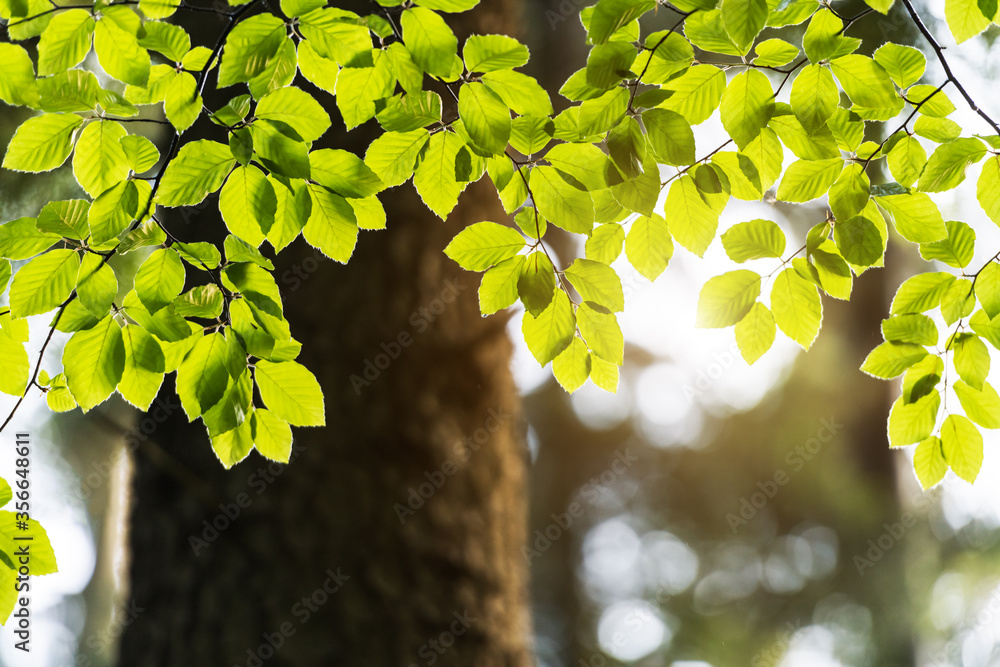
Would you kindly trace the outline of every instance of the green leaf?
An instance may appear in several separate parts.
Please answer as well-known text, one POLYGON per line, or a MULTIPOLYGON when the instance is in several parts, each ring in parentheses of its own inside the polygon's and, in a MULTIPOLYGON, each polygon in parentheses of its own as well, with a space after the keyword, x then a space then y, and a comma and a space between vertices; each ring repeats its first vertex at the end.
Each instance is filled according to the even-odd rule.
POLYGON ((130 135, 121 138, 120 142, 124 151, 130 167, 133 172, 140 174, 149 170, 160 160, 160 153, 153 143, 148 139, 144 137, 136 135, 130 135))
POLYGON ((16 396, 21 396, 27 388, 31 372, 30 359, 22 341, 14 340, 6 328, 0 332, 0 392, 16 396))
POLYGON ((154 313, 171 303, 183 288, 185 280, 185 269, 177 253, 169 248, 162 248, 154 251, 141 265, 134 278, 134 287, 139 300, 150 313, 154 313))
POLYGON ((127 84, 145 87, 148 82, 151 67, 149 53, 138 45, 135 34, 128 32, 106 16, 104 20, 98 21, 94 33, 94 48, 102 68, 112 77, 127 84))
POLYGON ((453 62, 457 53, 457 39, 451 29, 437 13, 421 7, 415 7, 404 11, 400 19, 403 39, 415 64, 429 74, 448 80, 453 68, 453 62))
POLYGON ((73 250, 66 249, 51 251, 32 260, 18 270, 11 284, 9 296, 11 317, 18 318, 49 312, 59 306, 69 297, 75 286, 79 267, 79 255, 73 250))
POLYGON ((262 360, 257 362, 254 375, 262 400, 274 415, 296 426, 325 426, 325 417, 323 396, 319 384, 314 376, 304 367, 293 361, 275 363, 262 360))
POLYGON ((221 315, 223 307, 223 298, 222 293, 216 285, 210 284, 195 287, 176 297, 172 304, 176 313, 183 317, 195 317, 207 319, 217 319, 221 315))
POLYGON ((85 191, 95 198, 105 191, 128 177, 129 169, 128 161, 120 141, 128 134, 121 124, 113 121, 99 121, 90 123, 83 129, 77 142, 73 163, 74 174, 85 191))
POLYGON ((982 208, 994 223, 1000 225, 1000 156, 990 156, 984 164, 977 185, 977 198, 982 208))
POLYGON ((918 50, 909 46, 888 42, 877 49, 874 54, 875 61, 884 68, 899 88, 906 88, 917 82, 924 73, 926 65, 926 57, 918 50))
POLYGON ((960 379, 954 385, 954 389, 968 418, 977 424, 985 428, 994 429, 1000 428, 1000 396, 988 382, 984 382, 981 390, 977 390, 960 379))
POLYGON ((309 184, 307 188, 312 201, 311 210, 308 221, 302 231, 303 237, 308 243, 336 261, 346 264, 352 255, 357 241, 358 231, 357 217, 352 208, 344 198, 321 186, 309 184))
POLYGON ((897 93, 888 74, 878 63, 866 56, 852 54, 831 60, 830 64, 834 73, 853 104, 852 110, 866 120, 888 120, 896 116, 904 108, 904 101, 897 93))
POLYGON ((174 78, 167 89, 164 104, 165 114, 168 120, 179 133, 189 129, 201 114, 203 105, 201 96, 197 93, 197 83, 194 77, 185 71, 174 78))
MULTIPOLYGON (((519 115, 549 116, 554 112, 548 92, 533 78, 521 73, 508 70, 501 70, 482 74, 482 81, 503 100, 504 104, 519 115)), ((583 128, 581 123, 581 133, 583 128)))
POLYGON ((929 346, 935 346, 938 341, 938 330, 933 320, 927 316, 917 313, 896 315, 884 320, 881 326, 883 336, 886 341, 897 343, 906 343, 929 346))
POLYGON ((266 458, 283 463, 289 463, 292 447, 292 435, 290 427, 286 421, 274 415, 271 411, 264 409, 254 409, 250 419, 250 425, 253 441, 256 448, 266 458))
POLYGON ((474 82, 462 85, 459 94, 459 113, 471 138, 478 147, 491 154, 497 154, 504 151, 509 141, 511 128, 510 112, 499 96, 483 84, 474 82))
POLYGON ((543 366, 551 361, 563 351, 573 341, 576 326, 574 313, 568 296, 561 290, 556 290, 549 304, 539 315, 535 316, 528 312, 523 315, 522 332, 525 342, 535 359, 543 366))
POLYGON ((938 143, 944 143, 952 141, 956 139, 961 135, 962 129, 957 123, 949 119, 934 118, 928 116, 922 115, 913 123, 913 130, 916 135, 929 139, 938 143))
POLYGON ((276 56, 286 36, 286 28, 284 22, 276 16, 266 12, 239 21, 226 40, 218 72, 218 87, 223 88, 242 82, 247 82, 264 71, 272 58, 276 56))
POLYGON ((552 223, 570 232, 589 234, 593 228, 595 217, 593 200, 589 192, 577 188, 560 175, 558 170, 550 166, 539 166, 530 171, 530 184, 539 213, 552 223))
POLYGON ((945 459, 953 471, 961 478, 971 484, 975 481, 983 462, 983 439, 975 425, 966 417, 952 414, 947 417, 941 427, 941 444, 945 459))
POLYGON ((554 359, 552 369, 553 375, 566 392, 573 393, 585 383, 590 374, 592 363, 587 347, 581 339, 573 337, 568 347, 554 359))
MULTIPOLYGON (((122 181, 105 191, 94 201, 89 210, 88 219, 92 243, 97 245, 104 244, 112 240, 122 233, 136 217, 139 204, 139 194, 135 181, 122 181)), ((148 200, 148 187, 145 195, 148 200)))
POLYGON ((882 196, 876 198, 878 204, 892 215, 894 225, 897 231, 907 240, 916 243, 927 243, 941 240, 947 237, 947 230, 940 212, 929 196, 923 193, 910 193, 912 194, 882 196))
POLYGON ((919 113, 936 118, 945 118, 957 109, 949 98, 940 88, 929 85, 923 84, 911 86, 906 93, 906 98, 919 113))
POLYGON ((525 261, 517 283, 517 293, 530 316, 538 317, 549 305, 552 301, 556 286, 555 270, 551 260, 542 251, 536 251, 525 257, 525 261))
POLYGON ((892 302, 890 310, 891 314, 912 313, 921 313, 937 307, 940 303, 942 296, 955 280, 955 276, 943 272, 920 273, 904 281, 897 290, 892 302))
POLYGON ((852 53, 860 44, 862 40, 843 36, 844 22, 839 18, 828 8, 823 8, 816 12, 811 19, 803 37, 803 50, 811 62, 815 64, 852 53))
MULTIPOLYGON (((685 74, 664 84, 662 89, 674 92, 661 106, 681 114, 691 125, 696 125, 708 119, 719 105, 726 86, 726 76, 722 70, 712 65, 694 65, 685 74)), ((581 115, 581 132, 583 132, 583 120, 581 115)))
POLYGON ((65 345, 62 359, 69 389, 78 404, 86 412, 106 400, 115 390, 122 376, 125 365, 125 350, 120 327, 112 315, 108 315, 94 327, 74 334, 65 345))
POLYGON ((328 114, 319 103, 309 94, 296 87, 282 87, 261 97, 254 113, 257 118, 283 122, 294 129, 304 141, 311 142, 317 140, 329 129, 331 122, 328 114))
POLYGON ((319 88, 331 94, 335 94, 339 70, 337 63, 318 54, 312 46, 309 40, 302 40, 299 44, 297 53, 299 70, 305 78, 319 88))
POLYGON ((771 310, 777 326, 794 341, 805 349, 809 349, 818 334, 822 321, 822 304, 815 285, 801 276, 793 267, 782 271, 777 277, 771 292, 771 310))
POLYGON ((471 72, 487 72, 515 68, 527 64, 529 57, 528 48, 516 40, 505 35, 472 35, 467 40, 463 48, 463 56, 467 70, 471 72))
POLYGON ((459 152, 465 147, 464 142, 453 132, 442 131, 431 135, 425 152, 414 173, 413 183, 425 204, 442 219, 446 219, 457 203, 459 196, 467 184, 458 180, 456 176, 456 164, 459 152))
POLYGON ((955 268, 964 268, 971 262, 974 252, 976 235, 973 229, 965 223, 960 221, 949 221, 945 224, 949 235, 943 240, 920 245, 920 255, 927 261, 938 260, 955 268))
POLYGON ((625 239, 625 233, 623 227, 616 223, 609 223, 597 227, 585 243, 585 257, 609 265, 614 262, 621 253, 625 239))
POLYGON ((36 223, 37 229, 41 232, 79 240, 85 239, 89 232, 87 221, 87 216, 91 204, 85 200, 75 199, 74 200, 52 201, 45 205, 39 213, 36 223))
POLYGON ((479 291, 479 297, 480 309, 483 315, 492 314, 515 303, 518 298, 518 286, 519 280, 525 269, 525 256, 514 256, 500 262, 485 272, 482 279, 479 291))
POLYGON ((913 462, 916 475, 923 489, 927 490, 941 481, 947 471, 948 466, 944 456, 941 441, 937 436, 931 436, 921 441, 915 450, 913 462))
POLYGON ((660 216, 655 214, 651 216, 640 216, 633 222, 630 230, 625 240, 625 250, 629 261, 638 272, 649 280, 655 280, 665 269, 674 252, 673 242, 666 221, 660 216))
POLYGON ((35 70, 31 58, 22 47, 11 44, 0 44, 0 62, 4 62, 4 67, 0 72, 0 99, 8 104, 16 106, 20 105, 36 108, 39 104, 39 93, 35 78, 35 70))
POLYGON ((823 160, 799 160, 790 164, 779 186, 776 199, 783 201, 803 203, 818 198, 828 191, 842 171, 844 163, 841 157, 823 160))
POLYGON ((975 293, 983 309, 991 319, 1000 313, 1000 265, 992 260, 980 270, 975 282, 975 293))
POLYGON ((812 133, 824 126, 837 108, 840 96, 837 86, 828 68, 813 64, 805 67, 795 78, 791 92, 791 105, 795 115, 807 132, 812 133))
POLYGON ((141 327, 130 323, 121 330, 122 339, 125 353, 125 360, 121 377, 117 389, 124 399, 141 410, 148 410, 159 391, 165 373, 165 357, 158 341, 141 327))
POLYGON ((955 188, 965 179, 965 172, 970 165, 980 160, 986 153, 986 147, 978 138, 959 138, 952 142, 939 146, 931 155, 919 179, 917 188, 925 192, 941 192, 955 188))
POLYGON ((218 142, 207 140, 199 140, 184 145, 166 169, 157 194, 156 200, 158 204, 168 207, 186 206, 199 204, 211 193, 219 189, 236 162, 229 148, 218 142))
POLYGON ((233 428, 211 436, 211 442, 213 450, 225 469, 229 469, 234 465, 246 458, 254 447, 251 422, 244 419, 239 425, 233 428))
POLYGON ((260 120, 250 126, 254 149, 265 168, 274 173, 289 178, 310 178, 310 165, 307 145, 301 141, 296 132, 288 125, 279 121, 260 120))
POLYGON ((8 146, 2 166, 15 171, 38 172, 53 170, 63 164, 73 149, 72 139, 74 132, 84 122, 81 117, 71 114, 45 114, 28 119, 18 128, 8 146))
POLYGON ((885 379, 889 379, 900 375, 908 368, 926 356, 927 352, 923 346, 909 343, 885 342, 874 349, 867 357, 861 366, 861 370, 873 376, 885 379))
POLYGON ((673 182, 667 196, 664 211, 666 218, 670 218, 671 235, 678 243, 701 258, 714 238, 720 214, 710 207, 702 197, 692 176, 685 174, 673 182))
POLYGON ((387 188, 402 184, 413 175, 415 162, 420 152, 430 139, 428 131, 424 129, 418 129, 406 133, 394 132, 386 132, 371 143, 365 156, 365 162, 380 179, 387 188))
POLYGON ((370 53, 372 45, 372 35, 363 20, 359 20, 356 14, 335 8, 319 8, 301 16, 299 30, 320 56, 336 61, 345 66, 350 66, 356 61, 365 59, 365 53, 370 53))
POLYGON ((940 396, 936 391, 923 396, 911 403, 904 403, 902 396, 894 402, 888 418, 888 435, 890 447, 901 447, 916 443, 928 438, 933 430, 941 401, 940 396))
POLYGON ((582 303, 577 310, 577 325, 583 338, 594 354, 609 362, 620 366, 623 362, 624 346, 624 337, 614 314, 606 312, 603 308, 599 309, 587 303, 582 303))
POLYGON ((756 272, 745 270, 736 270, 712 278, 705 283, 699 295, 696 326, 703 328, 721 328, 734 325, 747 315, 760 295, 761 277, 756 272))
POLYGON ((994 17, 984 15, 981 5, 984 4, 979 0, 945 0, 945 17, 948 25, 957 43, 961 43, 977 35, 987 28, 994 17))
POLYGON ((773 38, 768 39, 756 44, 755 48, 756 56, 752 62, 756 65, 763 67, 779 67, 791 63, 799 53, 799 49, 792 44, 780 39, 773 38))
POLYGON ((514 256, 524 247, 525 241, 519 232, 511 228, 492 222, 480 222, 469 226, 457 235, 444 250, 446 254, 465 269, 475 271, 483 271, 490 267, 514 256))
MULTIPOLYGON (((606 42, 618 31, 631 23, 656 6, 654 0, 602 0, 595 5, 590 21, 587 38, 593 44, 600 45, 606 42)), ((469 67, 470 71, 476 68, 469 67)))
POLYGON ((869 201, 870 193, 870 182, 863 166, 857 163, 849 163, 844 168, 837 180, 831 187, 829 191, 829 205, 837 220, 848 220, 860 214, 864 209, 869 201))
POLYGON ((984 342, 977 335, 966 333, 955 335, 952 346, 954 353, 954 362, 955 368, 961 378, 972 387, 978 390, 982 389, 990 368, 990 354, 984 342))
POLYGON ((781 256, 785 249, 786 242, 784 233, 776 223, 768 220, 758 219, 752 221, 736 224, 720 236, 725 250, 730 259, 739 263, 754 259, 769 258, 777 258, 781 256))
POLYGON ((579 108, 578 128, 581 137, 586 137, 605 133, 620 122, 620 120, 624 117, 628 101, 628 92, 621 88, 616 88, 596 98, 584 101, 579 108))
POLYGON ((752 68, 734 77, 721 98, 720 115, 722 124, 739 148, 744 148, 759 135, 760 131, 766 126, 774 110, 774 93, 767 77, 759 71, 752 68))
POLYGON ((767 23, 769 8, 766 0, 722 0, 721 5, 723 24, 727 33, 743 54, 747 53, 754 40, 767 23))
POLYGON ((230 175, 222 189, 219 200, 219 209, 226 224, 231 232, 255 248, 259 247, 274 222, 277 201, 274 189, 261 170, 254 166, 244 167, 237 167, 230 175))
POLYGON ((743 357, 748 364, 752 364, 773 346, 776 333, 776 325, 769 309, 758 301, 735 326, 735 335, 737 344, 743 357))
POLYGON ((24 217, 0 225, 0 257, 17 260, 28 259, 45 251, 60 239, 59 234, 45 233, 37 229, 35 218, 24 217))
POLYGON ((271 183, 276 195, 276 202, 275 221, 267 235, 267 239, 278 253, 295 239, 307 222, 312 210, 312 200, 305 182, 294 180, 289 181, 289 187, 277 180, 272 176, 267 177, 271 183))
POLYGON ((953 282, 943 295, 941 301, 941 312, 946 324, 950 325, 962 318, 971 314, 976 305, 976 301, 973 291, 972 281, 964 278, 953 282))
POLYGON ((680 114, 664 109, 650 109, 642 113, 643 123, 646 129, 649 144, 661 163, 677 166, 693 164, 695 160, 695 139, 690 125, 680 114))
POLYGON ((81 9, 70 9, 56 15, 50 22, 40 38, 38 48, 39 56, 37 73, 41 76, 56 74, 74 67, 80 63, 90 50, 92 37, 96 23, 88 11, 81 9))
MULTIPOLYGON (((139 38, 139 46, 161 53, 174 62, 180 62, 191 49, 191 39, 187 32, 179 26, 156 20, 144 22, 145 35, 139 38)), ((147 19, 164 18, 151 15, 147 10, 142 9, 147 19)))
POLYGON ((750 45, 736 45, 726 30, 721 10, 714 9, 707 11, 700 11, 687 18, 684 23, 684 35, 693 45, 706 52, 716 53, 733 56, 742 56, 749 51, 750 45))
MULTIPOLYGON (((916 182, 927 161, 927 154, 920 142, 915 137, 907 136, 898 141, 889 152, 886 159, 890 172, 897 182, 904 187, 910 187, 916 182)), ((1000 178, 997 183, 1000 185, 1000 178)))
POLYGON ((84 257, 79 268, 76 288, 79 299, 86 309, 95 317, 102 318, 107 315, 118 291, 118 284, 113 270, 100 255, 88 253, 84 257))
POLYGON ((232 353, 230 347, 231 343, 222 334, 215 332, 199 338, 177 370, 176 389, 186 415, 191 420, 201 415, 222 399, 230 382, 229 360, 232 353))
POLYGON ((616 272, 605 264, 588 259, 578 258, 564 272, 565 276, 585 301, 591 301, 613 312, 621 312, 624 308, 624 296, 620 280, 616 272))
POLYGON ((606 90, 619 84, 623 79, 634 78, 635 74, 630 69, 637 56, 635 45, 619 41, 612 41, 608 43, 596 46, 591 50, 587 60, 586 75, 588 85, 600 90, 606 90))

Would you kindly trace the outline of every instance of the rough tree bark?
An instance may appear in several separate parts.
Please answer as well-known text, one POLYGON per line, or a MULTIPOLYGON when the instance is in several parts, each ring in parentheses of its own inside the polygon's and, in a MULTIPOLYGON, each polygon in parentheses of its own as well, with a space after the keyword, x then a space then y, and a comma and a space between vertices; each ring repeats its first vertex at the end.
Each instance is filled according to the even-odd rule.
MULTIPOLYGON (((269 464, 256 454, 227 473, 215 460, 200 424, 191 426, 180 416, 165 423, 152 437, 212 491, 209 499, 140 451, 136 459, 131 524, 131 596, 144 611, 124 633, 119 663, 144 666, 315 665, 391 667, 428 664, 521 667, 531 663, 525 561, 521 552, 525 530, 525 454, 518 424, 515 390, 508 368, 511 347, 502 318, 480 318, 476 293, 479 281, 446 258, 441 250, 464 224, 504 215, 489 188, 472 186, 446 224, 432 217, 408 185, 384 197, 390 230, 363 233, 348 267, 321 260, 304 244, 279 259, 277 272, 294 334, 303 342, 302 362, 315 371, 326 393, 326 428, 297 430, 294 460, 286 467, 269 464), (229 525, 214 538, 204 522, 229 525), (411 491, 431 496, 409 502, 411 491)), ((502 31, 511 28, 513 2, 489 2, 458 30, 502 31)))

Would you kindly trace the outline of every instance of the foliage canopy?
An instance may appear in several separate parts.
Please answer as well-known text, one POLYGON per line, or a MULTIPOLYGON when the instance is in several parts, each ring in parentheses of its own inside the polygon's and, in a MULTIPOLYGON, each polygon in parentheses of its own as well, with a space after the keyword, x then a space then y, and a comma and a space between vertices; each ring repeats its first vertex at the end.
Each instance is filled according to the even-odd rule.
MULTIPOLYGON (((513 221, 479 221, 458 234, 444 252, 466 270, 484 272, 478 298, 485 315, 522 303, 524 341, 568 392, 589 380, 614 392, 625 343, 616 316, 626 305, 615 262, 621 254, 644 278, 657 279, 679 246, 701 257, 717 237, 720 216, 731 200, 819 203, 815 225, 804 235, 762 218, 738 223, 721 234, 722 247, 733 262, 773 261, 771 273, 738 269, 710 279, 701 290, 697 320, 702 327, 733 327, 743 357, 751 364, 770 348, 778 330, 808 350, 822 327, 823 295, 848 300, 855 277, 882 264, 891 231, 949 269, 918 274, 901 284, 882 328, 885 339, 866 359, 861 370, 884 379, 902 376, 902 391, 888 418, 890 446, 916 445, 915 470, 925 488, 939 482, 948 467, 971 483, 983 461, 980 428, 1000 428, 1000 395, 987 381, 990 346, 1000 348, 1000 263, 970 269, 976 236, 968 223, 945 220, 930 194, 954 189, 978 163, 978 200, 990 220, 1000 225, 1000 130, 962 87, 910 0, 866 0, 869 9, 851 18, 814 0, 603 0, 579 12, 591 49, 586 62, 558 91, 569 102, 556 114, 549 93, 522 71, 529 49, 507 35, 475 35, 460 43, 442 15, 470 10, 479 0, 381 0, 366 17, 313 0, 280 0, 280 13, 259 0, 233 0, 222 10, 163 0, 122 0, 66 7, 44 0, 0 0, 9 43, 0 43, 0 100, 39 111, 18 128, 3 156, 4 169, 45 173, 68 162, 85 198, 49 202, 35 215, 0 224, 0 281, 10 304, 0 315, 0 391, 23 397, 38 386, 53 410, 92 409, 116 392, 141 410, 149 407, 167 373, 176 373, 177 391, 188 418, 202 418, 221 463, 229 468, 256 447, 264 456, 287 462, 294 427, 325 423, 320 385, 300 363, 269 258, 299 237, 339 263, 350 260, 360 232, 388 226, 378 193, 411 181, 427 207, 444 219, 470 183, 488 178, 513 221), (947 75, 941 82, 923 83, 927 58, 921 50, 889 42, 864 56, 850 27, 891 11, 908 13, 947 75), (229 235, 220 247, 199 239, 181 241, 162 223, 158 208, 197 206, 214 193, 229 235), (43 353, 56 330, 70 334, 59 371, 51 375, 29 360, 27 316, 52 314, 43 353), (334 105, 348 131, 365 123, 381 130, 362 158, 346 151, 311 146, 331 129, 334 105), (219 14, 225 21, 215 44, 199 45, 171 17, 186 10, 219 14), (584 254, 562 267, 544 240, 554 227, 584 238, 584 254), (699 150, 692 129, 717 113, 729 139, 711 151, 699 150), (984 118, 988 132, 969 135, 953 120, 952 90, 984 118), (645 32, 640 24, 656 10, 677 17, 669 30, 645 32), (202 97, 208 85, 233 92, 226 106, 208 111, 202 97), (963 415, 941 408, 951 368, 963 415), (215 125, 214 137, 185 142, 185 132, 206 119, 215 125), (166 146, 133 130, 168 127, 166 146), (786 251, 788 232, 806 239, 796 251, 786 251), (138 269, 119 256, 140 255, 138 269)), ((976 35, 997 19, 995 3, 946 0, 947 23, 959 43, 976 35)))

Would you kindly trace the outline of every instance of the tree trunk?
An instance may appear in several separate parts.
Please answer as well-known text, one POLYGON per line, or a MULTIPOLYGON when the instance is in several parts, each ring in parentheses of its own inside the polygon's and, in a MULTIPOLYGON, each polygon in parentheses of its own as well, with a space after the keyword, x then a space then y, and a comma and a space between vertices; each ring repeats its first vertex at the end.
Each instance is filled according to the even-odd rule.
MULTIPOLYGON (((279 258, 276 272, 294 334, 303 344, 301 361, 315 372, 326 394, 326 428, 297 430, 293 459, 287 467, 268 462, 256 454, 226 473, 214 458, 201 424, 187 425, 179 409, 152 436, 174 460, 165 466, 140 452, 136 458, 131 533, 131 597, 142 611, 123 635, 120 664, 152 666, 261 665, 398 667, 402 665, 522 666, 531 664, 525 561, 525 457, 509 366, 510 348, 503 317, 479 317, 476 278, 446 258, 441 250, 465 223, 504 217, 489 185, 471 186, 447 224, 433 218, 408 185, 384 197, 390 230, 362 233, 355 255, 347 267, 325 260, 302 243, 279 258), (181 465, 218 497, 207 498, 176 472, 181 465)), ((511 14, 508 2, 495 2, 478 14, 488 33, 504 31, 511 14)), ((163 393, 176 405, 172 386, 163 393)))

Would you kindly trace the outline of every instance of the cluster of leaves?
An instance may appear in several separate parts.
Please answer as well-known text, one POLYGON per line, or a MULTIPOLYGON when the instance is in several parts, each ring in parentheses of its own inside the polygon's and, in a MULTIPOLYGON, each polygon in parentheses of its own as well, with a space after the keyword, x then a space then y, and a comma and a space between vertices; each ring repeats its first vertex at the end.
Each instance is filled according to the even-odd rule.
MULTIPOLYGON (((5 624, 13 611, 19 597, 28 597, 30 588, 25 587, 26 581, 20 568, 25 567, 30 576, 53 574, 57 571, 56 558, 46 531, 37 521, 28 517, 27 513, 0 510, 0 625, 5 624)), ((19 490, 16 495, 21 502, 14 505, 23 509, 27 504, 28 488, 27 469, 19 468, 17 473, 20 478, 15 483, 19 490)), ((9 483, 0 477, 0 507, 7 505, 16 496, 9 483)))
MULTIPOLYGON (((964 272, 919 274, 901 287, 884 327, 885 339, 862 369, 885 379, 907 373, 888 428, 892 446, 919 443, 915 467, 925 486, 938 482, 948 465, 971 482, 983 457, 977 427, 1000 427, 1000 396, 985 382, 990 360, 983 339, 1000 348, 1000 268, 994 261, 966 276, 976 236, 968 224, 945 220, 929 195, 959 186, 971 164, 985 161, 977 192, 986 214, 1000 224, 1000 128, 981 112, 996 134, 964 136, 944 87, 950 84, 976 109, 908 0, 898 0, 927 38, 949 77, 938 86, 921 82, 927 58, 917 49, 888 42, 868 58, 848 31, 865 14, 890 11, 897 0, 866 0, 871 9, 851 18, 816 0, 605 0, 579 12, 591 49, 586 63, 558 91, 570 104, 556 114, 549 93, 519 69, 529 61, 528 48, 507 35, 473 35, 461 45, 441 13, 469 11, 479 0, 381 0, 368 17, 325 5, 325 0, 280 0, 281 16, 249 0, 222 12, 164 0, 123 0, 67 9, 39 0, 0 0, 0 14, 13 41, 37 39, 37 65, 21 45, 0 44, 0 100, 41 110, 17 129, 2 166, 32 173, 58 168, 73 154, 73 175, 90 198, 50 202, 35 216, 0 225, 0 283, 9 284, 9 308, 0 318, 0 391, 22 395, 33 385, 44 389, 53 410, 92 409, 116 391, 139 408, 148 408, 166 373, 177 371, 177 391, 189 418, 202 417, 221 462, 230 467, 255 447, 265 456, 287 461, 293 425, 323 424, 323 398, 314 377, 293 359, 298 355, 262 243, 279 252, 299 236, 339 263, 350 260, 359 232, 387 226, 378 193, 411 180, 427 207, 445 219, 469 183, 487 177, 512 220, 472 223, 451 242, 445 253, 467 270, 484 272, 478 296, 485 315, 521 302, 525 342, 568 392, 588 381, 614 392, 625 345, 616 315, 625 308, 621 279, 612 264, 621 256, 650 281, 662 274, 678 245, 701 257, 717 237, 720 216, 732 198, 759 202, 775 187, 778 201, 804 203, 826 198, 825 218, 808 231, 804 246, 785 257, 786 233, 776 222, 757 219, 735 225, 720 236, 732 261, 778 260, 770 275, 742 268, 709 280, 699 296, 698 325, 733 328, 742 354, 751 364, 770 348, 778 330, 808 350, 822 326, 822 294, 848 300, 855 276, 882 264, 891 228, 923 254, 964 272), (177 240, 156 216, 157 208, 195 206, 219 189, 218 208, 230 234, 222 246, 177 240), (362 159, 346 151, 311 147, 332 125, 324 105, 295 83, 298 75, 331 96, 347 130, 368 122, 382 128, 362 159), (50 329, 70 333, 60 373, 51 376, 26 358, 26 317, 56 311, 50 329), (228 21, 214 48, 193 46, 187 31, 169 20, 177 11, 217 11, 228 21), (560 268, 544 239, 551 226, 585 238, 583 256, 560 268), (730 139, 699 158, 692 129, 717 113, 730 139), (948 414, 937 431, 948 354, 961 380, 955 386, 967 416, 948 414), (142 120, 169 125, 174 131, 165 152, 124 124, 142 120), (229 103, 214 112, 203 108, 202 95, 211 77, 218 88, 238 87, 229 103), (181 135, 204 115, 218 126, 221 139, 181 142, 181 135), (678 19, 670 29, 644 34, 639 21, 664 6, 678 19), (105 89, 82 63, 92 48, 111 85, 105 89), (930 311, 937 308, 952 332, 942 350, 930 311), (894 181, 872 184, 869 176, 883 160, 894 181), (136 271, 114 258, 134 252, 146 256, 136 271), (804 23, 799 45, 774 35, 804 23), (885 123, 884 141, 865 141, 885 123)), ((947 0, 947 20, 959 42, 982 32, 995 18, 976 0, 947 0)))

